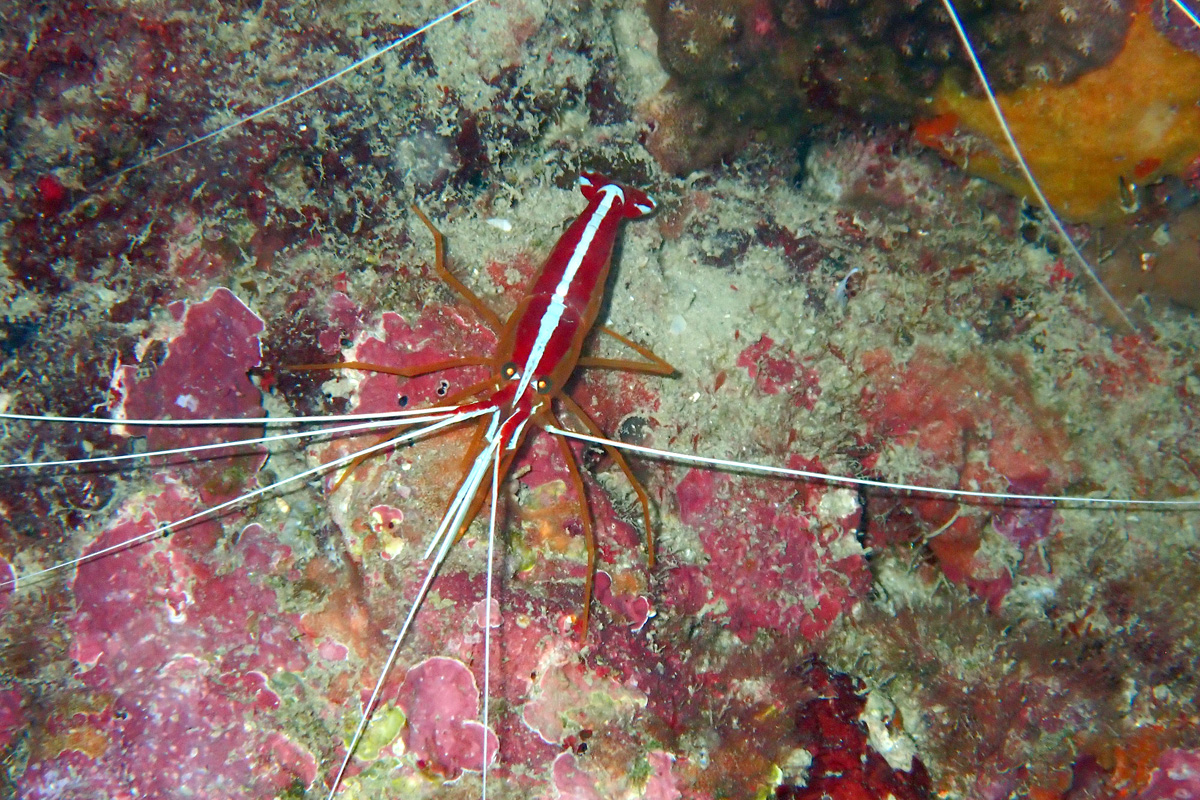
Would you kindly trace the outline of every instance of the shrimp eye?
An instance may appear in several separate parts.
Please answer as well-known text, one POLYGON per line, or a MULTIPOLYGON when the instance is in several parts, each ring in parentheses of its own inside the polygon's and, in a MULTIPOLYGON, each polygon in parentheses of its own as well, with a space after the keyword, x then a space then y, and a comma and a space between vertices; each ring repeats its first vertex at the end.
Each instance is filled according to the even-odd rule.
POLYGON ((549 392, 552 386, 551 381, 547 378, 537 378, 533 384, 535 390, 541 394, 545 394, 549 392))
POLYGON ((511 379, 515 378, 518 372, 516 363, 508 362, 501 369, 502 376, 506 379, 511 379))

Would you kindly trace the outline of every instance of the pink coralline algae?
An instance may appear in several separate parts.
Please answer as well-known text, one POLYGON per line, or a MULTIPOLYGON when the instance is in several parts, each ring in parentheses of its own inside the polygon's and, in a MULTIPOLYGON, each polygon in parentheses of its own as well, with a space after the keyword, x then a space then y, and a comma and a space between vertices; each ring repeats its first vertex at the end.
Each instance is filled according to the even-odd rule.
MULTIPOLYGON (((238 539, 238 554, 246 563, 235 571, 217 574, 204 558, 216 545, 219 532, 211 522, 190 526, 170 537, 166 550, 129 549, 80 565, 73 587, 78 612, 69 625, 76 633, 73 652, 80 665, 101 667, 107 675, 126 675, 169 659, 171 652, 220 652, 219 666, 224 670, 299 670, 307 663, 303 648, 293 640, 295 617, 279 615, 273 593, 249 583, 253 572, 280 569, 291 558, 288 549, 277 543, 259 525, 248 526, 238 539)), ((192 510, 195 498, 169 486, 140 517, 121 522, 104 533, 93 546, 94 551, 128 539, 159 521, 180 518, 192 510)))
POLYGON ((615 614, 623 617, 634 631, 641 630, 651 616, 651 605, 646 597, 635 594, 619 594, 615 592, 611 575, 603 570, 598 570, 595 577, 594 592, 595 600, 615 614))
POLYGON ((852 676, 832 670, 814 657, 798 670, 800 680, 811 689, 810 699, 800 702, 795 710, 796 742, 812 756, 806 779, 796 784, 777 787, 775 796, 783 800, 866 800, 889 797, 899 800, 930 800, 933 796, 930 779, 921 761, 915 758, 909 771, 895 769, 869 744, 867 725, 860 719, 867 705, 862 682, 852 676))
MULTIPOLYGON (((276 720, 282 698, 271 686, 274 675, 304 671, 308 661, 295 616, 280 611, 274 593, 254 578, 259 572, 287 573, 291 552, 254 524, 243 531, 237 548, 245 561, 241 567, 216 567, 213 555, 221 529, 210 522, 189 526, 162 543, 126 549, 80 565, 72 587, 76 608, 64 622, 71 635, 70 655, 76 665, 77 696, 63 698, 41 722, 33 757, 20 779, 20 794, 29 799, 135 795, 150 798, 176 797, 183 791, 198 797, 257 798, 279 792, 296 784, 309 785, 316 777, 316 757, 290 738, 276 720)), ((168 486, 101 534, 90 549, 95 552, 149 529, 160 522, 192 514, 199 499, 176 486, 168 486)))
POLYGON ((554 761, 552 768, 552 778, 558 800, 602 800, 602 796, 597 789, 595 780, 584 771, 579 768, 576 757, 570 751, 559 754, 554 761))
MULTIPOLYGON (((597 787, 597 781, 580 766, 579 760, 570 750, 556 756, 552 766, 552 778, 557 800, 601 800, 609 796, 597 787)), ((679 800, 682 796, 676 785, 676 778, 672 773, 673 757, 663 751, 652 751, 645 757, 651 772, 639 796, 643 800, 679 800)))
MULTIPOLYGON (((697 530, 710 564, 703 574, 712 600, 722 602, 724 610, 715 612, 739 638, 749 642, 762 629, 811 639, 823 633, 842 614, 866 596, 872 580, 855 533, 860 511, 849 492, 812 485, 745 481, 706 470, 691 470, 676 489, 682 522, 697 530)), ((695 584, 677 590, 694 607, 695 584)), ((818 469, 793 457, 788 466, 818 469)))
POLYGON ((8 749, 27 723, 26 717, 21 707, 21 692, 16 689, 0 689, 0 748, 8 749))
MULTIPOLYGON (((27 717, 28 756, 20 773, 13 775, 18 796, 29 798, 180 797, 261 798, 313 783, 318 759, 284 722, 296 698, 285 691, 308 666, 307 648, 294 615, 282 611, 274 589, 293 577, 292 551, 259 525, 241 526, 235 514, 223 520, 241 529, 233 546, 216 521, 195 522, 135 547, 103 552, 166 524, 181 520, 247 490, 263 458, 257 453, 232 458, 210 451, 207 459, 184 458, 178 469, 158 469, 171 458, 160 459, 136 492, 106 508, 111 518, 100 528, 79 524, 79 555, 93 556, 53 591, 7 594, 1 604, 51 603, 58 627, 49 647, 34 648, 37 695, 22 687, 16 711, 27 717)), ((263 415, 260 392, 246 373, 260 365, 262 321, 228 290, 218 289, 200 303, 173 303, 170 341, 146 338, 140 366, 119 366, 112 378, 112 403, 120 417, 162 419, 256 418, 263 415)), ((256 428, 130 427, 153 448, 177 447, 252 435, 256 428)), ((17 614, 4 619, 8 631, 21 624, 17 614)), ((32 642, 39 633, 16 630, 32 642)))
POLYGON ((331 325, 318 333, 318 343, 323 353, 334 354, 340 350, 342 338, 356 336, 362 325, 363 310, 351 301, 343 291, 337 291, 330 295, 325 304, 324 312, 331 325))
MULTIPOLYGON (((5 558, 0 557, 0 583, 9 584, 14 580, 15 576, 12 566, 5 558)), ((0 592, 0 614, 7 613, 10 603, 10 592, 0 592)))
POLYGON ((1185 751, 1172 749, 1164 752, 1160 756, 1157 769, 1152 773, 1149 784, 1137 795, 1136 800, 1193 800, 1200 797, 1200 751, 1185 751))
MULTIPOLYGON (((18 794, 31 799, 50 798, 217 796, 246 799, 267 796, 316 780, 316 757, 290 736, 278 716, 285 702, 275 677, 305 670, 309 661, 295 615, 283 613, 267 578, 283 581, 293 567, 292 552, 257 524, 243 528, 231 561, 223 552, 222 528, 212 520, 183 526, 166 539, 116 551, 80 564, 70 585, 71 605, 59 615, 64 633, 63 666, 73 677, 67 692, 40 697, 30 759, 18 780, 18 794)), ((262 416, 261 397, 246 372, 259 365, 262 321, 226 289, 217 289, 207 301, 170 307, 180 330, 166 346, 166 355, 147 376, 132 367, 119 367, 113 379, 119 411, 129 418, 190 419, 262 416)), ((259 454, 236 458, 214 458, 154 477, 143 492, 114 510, 114 521, 82 550, 93 555, 243 492, 261 461, 259 454)), ((138 428, 154 448, 198 444, 231 434, 246 437, 248 429, 179 428, 138 428)))
POLYGON ((433 770, 449 778, 457 777, 463 770, 479 770, 483 762, 484 740, 486 734, 488 761, 494 761, 498 745, 497 736, 490 730, 485 731, 479 720, 480 706, 480 692, 471 671, 461 662, 451 658, 435 657, 424 661, 409 670, 399 691, 399 703, 407 716, 408 725, 407 748, 417 756, 421 768, 433 770))
POLYGON ((538 679, 523 710, 523 722, 547 743, 563 742, 567 731, 584 729, 612 714, 644 707, 646 696, 632 685, 623 685, 614 676, 595 671, 571 653, 568 645, 560 645, 545 652, 538 666, 538 679))
MULTIPOLYGON (((599 781, 589 773, 572 751, 564 751, 555 758, 551 767, 552 777, 556 800, 602 800, 613 795, 605 792, 599 781)), ((645 757, 650 773, 637 796, 644 800, 679 800, 683 796, 677 786, 677 779, 673 772, 674 758, 666 752, 656 750, 648 753, 645 757)))
MULTIPOLYGON (((494 348, 494 338, 490 331, 452 308, 428 307, 412 325, 397 313, 389 312, 382 314, 381 337, 368 336, 357 344, 346 358, 373 364, 396 367, 418 367, 422 364, 451 358, 457 353, 488 353, 494 348)), ((436 404, 450 394, 453 388, 462 388, 483 376, 477 367, 406 379, 382 373, 365 373, 358 390, 355 410, 361 413, 394 411, 400 408, 436 404)))
POLYGON ((677 780, 673 773, 674 758, 668 753, 661 751, 653 751, 648 754, 647 759, 652 771, 643 796, 645 800, 679 800, 682 796, 677 785, 677 780))
MULTIPOLYGON (((183 420, 260 417, 263 413, 260 393, 246 373, 262 364, 260 337, 265 323, 227 289, 216 289, 208 299, 194 304, 175 302, 168 309, 183 329, 167 343, 167 355, 149 377, 139 378, 137 366, 121 366, 114 372, 113 385, 116 394, 114 416, 132 419, 174 419, 183 420)), ((184 447, 259 435, 255 427, 160 427, 134 428, 136 435, 145 435, 151 449, 184 447)), ((247 472, 254 473, 263 462, 259 457, 248 460, 204 461, 189 468, 206 501, 226 500, 230 485, 247 472), (222 474, 234 464, 243 472, 236 474, 222 474)))
POLYGON ((1162 375, 1168 372, 1171 360, 1169 355, 1160 347, 1142 337, 1127 335, 1114 340, 1111 355, 1096 355, 1083 358, 1080 365, 1096 376, 1099 386, 1099 401, 1107 403, 1116 403, 1147 385, 1160 383, 1162 375))
MULTIPOLYGON (((1053 506, 1034 504, 1025 505, 1009 504, 1002 508, 993 516, 992 523, 994 530, 1002 535, 1024 552, 1046 537, 1052 530, 1056 515, 1053 506)), ((1045 481, 1032 482, 1028 481, 1013 481, 1009 487, 1009 491, 1016 494, 1038 494, 1045 493, 1045 481)))

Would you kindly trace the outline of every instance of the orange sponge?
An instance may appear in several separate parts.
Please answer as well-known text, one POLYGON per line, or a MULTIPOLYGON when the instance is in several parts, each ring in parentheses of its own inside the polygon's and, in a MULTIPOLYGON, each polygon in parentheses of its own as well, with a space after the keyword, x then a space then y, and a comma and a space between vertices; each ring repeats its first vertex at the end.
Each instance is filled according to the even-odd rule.
MULTIPOLYGON (((1100 222, 1121 216, 1121 183, 1148 184, 1167 174, 1180 174, 1200 151, 1200 57, 1177 48, 1154 28, 1148 10, 1137 12, 1121 53, 1107 66, 1094 71, 1065 86, 1032 85, 998 97, 1014 137, 1055 211, 1069 221, 1100 222)), ((930 106, 934 116, 917 126, 917 137, 960 163, 971 172, 1021 193, 1030 194, 986 98, 969 95, 951 79, 944 80, 930 106)))

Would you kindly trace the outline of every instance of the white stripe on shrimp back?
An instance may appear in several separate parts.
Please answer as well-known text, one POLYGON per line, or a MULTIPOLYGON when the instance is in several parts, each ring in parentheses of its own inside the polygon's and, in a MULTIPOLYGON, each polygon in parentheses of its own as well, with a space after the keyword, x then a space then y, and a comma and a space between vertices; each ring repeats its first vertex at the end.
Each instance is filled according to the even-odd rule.
MULTIPOLYGON (((607 184, 598 190, 605 195, 588 220, 572 253, 562 277, 557 285, 550 302, 540 321, 538 333, 528 358, 521 372, 521 381, 515 394, 519 398, 529 387, 534 377, 533 372, 543 356, 551 338, 559 323, 566 308, 565 299, 572 283, 595 237, 600 225, 611 209, 615 199, 624 200, 624 193, 617 185, 607 184)), ((515 437, 507 446, 510 450, 516 441, 515 437)))

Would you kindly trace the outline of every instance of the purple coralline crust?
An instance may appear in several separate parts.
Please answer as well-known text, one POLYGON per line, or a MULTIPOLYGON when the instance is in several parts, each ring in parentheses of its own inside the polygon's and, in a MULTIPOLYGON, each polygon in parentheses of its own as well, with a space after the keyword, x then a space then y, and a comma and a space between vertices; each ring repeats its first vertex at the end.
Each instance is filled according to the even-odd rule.
POLYGON ((323 316, 332 326, 322 330, 318 336, 318 343, 322 352, 330 356, 340 352, 344 338, 356 336, 362 328, 364 311, 341 291, 336 291, 327 298, 323 312, 323 316))
POLYGON ((127 794, 151 798, 172 798, 184 793, 210 793, 232 798, 260 797, 314 779, 317 767, 312 755, 279 733, 254 730, 255 713, 263 702, 251 687, 226 685, 210 666, 196 658, 180 656, 146 674, 136 688, 119 693, 110 712, 63 720, 73 735, 91 734, 108 740, 113 748, 100 758, 88 759, 80 751, 67 749, 57 758, 31 764, 25 773, 20 796, 32 798, 78 798, 127 794))
POLYGON ((764 335, 754 344, 744 350, 736 360, 737 366, 745 369, 758 388, 766 394, 784 393, 790 396, 794 405, 811 410, 820 394, 819 375, 792 352, 781 353, 773 349, 775 342, 768 336, 764 335))
MULTIPOLYGON (((167 342, 167 355, 147 379, 138 379, 136 367, 122 366, 113 378, 123 399, 117 416, 134 419, 206 419, 262 415, 259 391, 249 380, 247 372, 261 365, 261 346, 258 338, 264 329, 264 322, 229 290, 220 288, 204 301, 190 304, 182 302, 172 303, 168 309, 175 320, 181 323, 182 331, 167 342)), ((139 429, 155 450, 175 443, 178 429, 160 427, 139 429)))
POLYGON ((682 795, 677 784, 677 779, 673 772, 673 766, 676 760, 671 754, 661 751, 651 751, 647 758, 651 766, 652 772, 647 782, 644 795, 644 800, 680 800, 682 795))
POLYGON ((27 725, 27 719, 22 709, 21 691, 14 689, 0 690, 0 747, 8 748, 27 725))
POLYGON ((595 780, 578 766, 578 761, 572 752, 563 752, 556 757, 553 764, 553 784, 558 800, 602 800, 603 796, 597 789, 595 780))
MULTIPOLYGON (((1053 506, 1031 504, 1025 507, 1016 504, 1006 506, 993 516, 992 523, 993 529, 1014 544, 1024 553, 1051 534, 1056 521, 1056 515, 1053 506)), ((1010 483, 1008 490, 1016 494, 1049 494, 1047 487, 1048 479, 1034 481, 1015 481, 1010 483)))
POLYGON ((1137 795, 1136 800, 1183 800, 1187 798, 1200 797, 1200 752, 1171 749, 1160 754, 1157 769, 1152 773, 1148 785, 1137 795))
MULTIPOLYGON (((938 466, 955 465, 961 488, 1011 492, 1053 494, 1073 478, 1079 468, 1068 459, 1069 441, 1053 414, 1038 406, 1019 383, 999 373, 979 374, 984 365, 971 357, 952 365, 920 349, 899 374, 888 355, 881 353, 868 354, 867 367, 880 377, 865 398, 869 435, 878 439, 915 447, 938 466), (987 398, 1003 382, 1008 382, 1008 403, 1001 408, 987 398), (989 434, 978 455, 971 453, 980 426, 987 426, 989 434)), ((956 514, 952 506, 935 499, 915 501, 911 507, 917 516, 942 531, 928 543, 947 579, 966 585, 997 608, 1013 586, 1013 565, 996 565, 978 553, 985 535, 998 534, 1020 549, 1021 561, 1017 568, 1023 576, 1045 572, 1038 558, 1030 558, 1037 544, 1052 533, 1057 516, 1053 508, 1009 504, 993 509, 990 517, 956 514)), ((917 476, 917 483, 930 483, 928 476, 917 476)), ((886 523, 876 534, 888 537, 886 523)), ((1024 367, 1018 362, 1011 367, 1020 372, 1024 367)))
MULTIPOLYGON (((419 367, 423 364, 447 359, 458 353, 490 352, 495 346, 494 337, 482 326, 470 322, 455 308, 427 308, 412 326, 399 315, 389 312, 382 315, 382 338, 367 337, 354 348, 348 359, 394 367, 419 367)), ((457 372, 436 373, 408 380, 380 373, 367 373, 357 391, 355 409, 359 413, 394 411, 401 407, 435 405, 451 391, 451 385, 461 389, 484 376, 477 367, 457 372)))
MULTIPOLYGON (((219 501, 242 493, 263 457, 223 457, 201 462, 156 480, 83 550, 83 555, 102 554, 79 565, 70 588, 74 606, 63 618, 75 680, 91 699, 78 704, 66 699, 39 722, 37 746, 20 779, 22 797, 112 797, 124 792, 164 798, 210 791, 230 797, 257 797, 315 779, 316 758, 273 721, 281 698, 268 684, 277 674, 303 671, 309 659, 297 633, 297 617, 280 612, 274 591, 264 585, 262 576, 287 571, 291 552, 254 524, 244 529, 238 550, 244 565, 232 568, 213 558, 222 530, 210 520, 183 526, 164 545, 119 546, 157 526, 190 517, 219 501)), ((174 304, 170 311, 182 330, 167 343, 165 358, 141 376, 133 367, 119 367, 114 378, 119 407, 127 418, 196 419, 262 416, 261 396, 246 374, 260 364, 263 321, 226 289, 218 289, 204 302, 174 304)), ((211 428, 139 428, 156 449, 214 442, 211 428)), ((253 427, 224 429, 225 438, 253 435, 253 427)))
MULTIPOLYGON (((7 559, 0 557, 0 581, 7 585, 11 584, 16 575, 11 564, 7 559)), ((11 600, 10 596, 11 592, 0 592, 0 614, 7 614, 11 600)))
POLYGON ((1167 36, 1170 41, 1178 47, 1193 53, 1200 53, 1200 29, 1178 8, 1172 3, 1163 8, 1161 13, 1153 14, 1153 20, 1156 28, 1167 36))
POLYGON ((616 616, 624 619, 634 631, 640 630, 650 618, 651 607, 650 602, 646 597, 636 594, 618 594, 613 591, 612 576, 601 568, 596 574, 594 589, 595 601, 606 608, 616 616))

